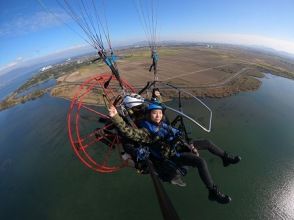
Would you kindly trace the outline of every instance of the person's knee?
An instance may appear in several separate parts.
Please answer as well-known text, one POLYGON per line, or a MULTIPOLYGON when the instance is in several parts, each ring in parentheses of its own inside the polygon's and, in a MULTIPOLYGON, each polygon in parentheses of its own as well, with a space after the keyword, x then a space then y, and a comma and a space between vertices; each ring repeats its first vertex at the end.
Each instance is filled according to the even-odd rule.
POLYGON ((213 146, 213 142, 207 139, 202 139, 200 140, 196 140, 195 139, 194 144, 196 148, 197 146, 201 149, 207 149, 213 146))
POLYGON ((213 144, 214 143, 210 140, 206 140, 208 139, 204 140, 206 146, 211 147, 213 144))
POLYGON ((206 160, 200 157, 195 157, 195 160, 194 158, 196 166, 199 167, 206 167, 207 165, 206 160))

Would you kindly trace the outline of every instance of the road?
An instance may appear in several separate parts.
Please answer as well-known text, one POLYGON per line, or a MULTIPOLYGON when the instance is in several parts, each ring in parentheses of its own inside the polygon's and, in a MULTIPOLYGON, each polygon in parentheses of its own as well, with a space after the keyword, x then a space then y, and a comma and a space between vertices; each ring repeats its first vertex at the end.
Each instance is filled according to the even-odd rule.
MULTIPOLYGON (((240 70, 226 79, 220 82, 202 85, 188 87, 186 86, 179 86, 179 88, 204 88, 221 87, 227 84, 238 77, 244 72, 250 68, 246 67, 245 67, 240 70)), ((207 68, 195 71, 188 73, 183 74, 165 79, 164 82, 167 82, 171 80, 172 79, 180 78, 186 76, 205 71, 230 65, 232 64, 224 64, 226 65, 221 65, 209 68, 207 68)), ((84 82, 61 82, 63 83, 54 87, 62 87, 72 85, 80 85, 84 82)), ((138 85, 134 87, 136 88, 140 88, 145 86, 143 85, 138 85)))

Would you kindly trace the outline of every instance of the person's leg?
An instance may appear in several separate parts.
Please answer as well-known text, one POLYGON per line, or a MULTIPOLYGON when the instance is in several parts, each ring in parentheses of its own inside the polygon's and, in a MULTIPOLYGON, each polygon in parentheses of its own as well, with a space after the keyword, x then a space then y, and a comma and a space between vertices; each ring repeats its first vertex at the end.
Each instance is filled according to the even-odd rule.
POLYGON ((204 139, 193 140, 193 144, 197 150, 208 150, 209 152, 222 158, 226 152, 223 150, 212 142, 212 141, 204 139))
POLYGON ((155 169, 159 176, 163 181, 170 182, 177 176, 177 168, 173 166, 166 161, 157 161, 153 159, 153 161, 152 161, 154 165, 155 169))
POLYGON ((135 157, 137 156, 136 151, 135 144, 130 142, 126 142, 129 140, 122 140, 122 146, 124 151, 132 156, 132 159, 134 160, 138 159, 135 157))
POLYGON ((208 196, 209 200, 216 201, 223 204, 229 203, 232 199, 228 196, 223 194, 218 190, 217 186, 213 184, 213 181, 208 169, 206 162, 203 158, 199 157, 192 153, 184 152, 183 154, 182 152, 180 157, 172 157, 173 161, 174 161, 182 166, 188 166, 197 167, 199 174, 200 177, 203 182, 208 189, 209 190, 209 194, 208 196))
POLYGON ((129 167, 135 167, 137 166, 136 159, 136 153, 135 149, 134 144, 129 144, 124 141, 122 143, 123 148, 123 152, 122 150, 121 155, 122 158, 126 163, 129 167))
POLYGON ((213 143, 212 141, 203 139, 198 139, 200 140, 195 140, 193 143, 197 150, 207 150, 211 153, 218 156, 222 159, 223 163, 223 167, 224 165, 225 167, 231 164, 235 164, 239 162, 241 159, 241 157, 240 156, 236 156, 230 155, 222 149, 213 143))
POLYGON ((172 162, 173 161, 181 166, 189 166, 196 167, 198 170, 199 175, 201 179, 207 188, 209 189, 213 187, 213 181, 209 171, 207 165, 206 161, 202 158, 201 157, 197 157, 195 154, 187 152, 183 152, 179 157, 176 156, 172 158, 172 162))
POLYGON ((149 72, 151 72, 153 67, 154 67, 154 66, 153 62, 149 68, 149 72))

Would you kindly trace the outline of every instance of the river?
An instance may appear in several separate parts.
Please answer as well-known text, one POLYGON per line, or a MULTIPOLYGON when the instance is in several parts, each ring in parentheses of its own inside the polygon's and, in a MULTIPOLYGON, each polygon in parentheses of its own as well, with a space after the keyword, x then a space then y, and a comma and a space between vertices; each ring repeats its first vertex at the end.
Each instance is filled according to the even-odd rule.
MULTIPOLYGON (((80 163, 73 153, 67 137, 66 116, 70 102, 45 95, 41 98, 0 112, 0 219, 146 219, 162 219, 160 211, 151 179, 148 175, 138 175, 133 169, 125 169, 113 174, 98 174, 88 169, 80 163)), ((181 219, 267 219, 271 220, 282 219, 294 219, 294 112, 294 102, 292 96, 294 92, 294 81, 267 74, 260 89, 254 92, 243 92, 230 97, 219 99, 204 99, 213 111, 212 131, 208 134, 198 128, 193 130, 193 136, 200 138, 208 138, 229 152, 239 154, 243 159, 238 165, 234 165, 224 168, 220 159, 206 152, 200 152, 208 162, 208 166, 215 182, 222 190, 233 198, 232 202, 227 205, 220 205, 207 199, 208 194, 195 169, 190 169, 188 174, 184 179, 188 187, 180 188, 164 183, 165 188, 169 195, 181 219)), ((192 104, 189 109, 196 108, 192 104)))

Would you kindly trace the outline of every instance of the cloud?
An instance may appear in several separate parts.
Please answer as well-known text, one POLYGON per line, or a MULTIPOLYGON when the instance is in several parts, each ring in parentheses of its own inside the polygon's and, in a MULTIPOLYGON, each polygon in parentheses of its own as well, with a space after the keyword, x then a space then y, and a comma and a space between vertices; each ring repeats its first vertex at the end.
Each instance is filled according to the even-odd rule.
MULTIPOLYGON (((161 39, 164 40, 169 40, 202 42, 220 43, 235 44, 239 45, 256 46, 261 46, 270 48, 274 49, 278 51, 283 51, 294 55, 294 42, 285 40, 271 38, 263 36, 253 35, 231 34, 195 34, 191 35, 173 35, 173 39, 170 39, 170 37, 162 36, 161 39)), ((81 54, 87 53, 92 51, 94 52, 93 48, 86 44, 82 44, 78 45, 75 45, 71 47, 59 50, 47 55, 31 58, 26 58, 18 57, 13 61, 1 67, 0 68, 0 75, 5 74, 14 69, 26 66, 34 65, 41 62, 48 61, 61 58, 66 58, 81 54)), ((120 45, 120 46, 129 44, 132 42, 128 42, 120 45)), ((131 39, 135 42, 139 39, 131 39)))
POLYGON ((221 35, 217 35, 216 37, 218 41, 235 44, 239 44, 253 46, 262 46, 271 48, 280 51, 282 51, 294 54, 294 41, 290 41, 286 40, 272 38, 264 36, 255 35, 251 35, 231 34, 225 34, 221 35))
POLYGON ((285 52, 290 53, 294 55, 294 41, 279 39, 277 39, 265 36, 258 35, 244 34, 192 34, 190 35, 178 35, 173 37, 175 37, 179 40, 188 41, 209 42, 214 43, 220 43, 233 44, 249 46, 261 46, 271 48, 276 50, 285 52))
POLYGON ((31 32, 35 32, 44 29, 52 27, 57 26, 63 25, 62 21, 65 22, 69 20, 69 16, 64 12, 59 12, 57 11, 53 13, 38 11, 33 14, 29 15, 19 15, 15 17, 9 21, 7 21, 4 23, 0 24, 0 37, 8 37, 15 36, 24 35, 31 32))
POLYGON ((8 63, 5 65, 0 67, 0 76, 5 74, 21 65, 22 62, 23 64, 23 59, 17 59, 13 61, 9 63, 8 63))
POLYGON ((26 67, 35 65, 40 63, 47 62, 51 62, 58 59, 67 58, 74 56, 91 52, 94 52, 93 48, 86 44, 82 44, 78 45, 75 45, 71 47, 58 50, 52 53, 43 56, 27 58, 19 57, 3 66, 0 66, 0 76, 10 72, 11 71, 18 68, 26 67))

